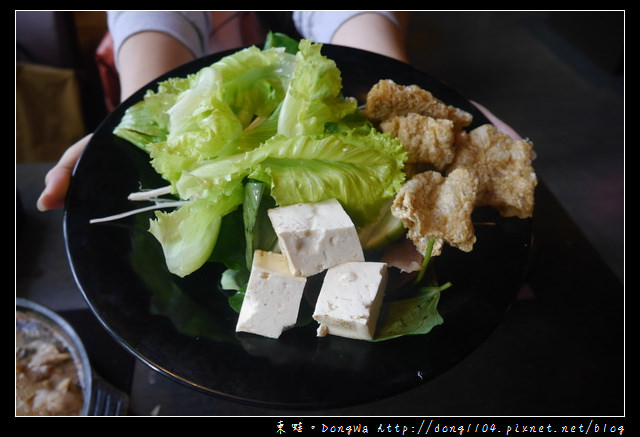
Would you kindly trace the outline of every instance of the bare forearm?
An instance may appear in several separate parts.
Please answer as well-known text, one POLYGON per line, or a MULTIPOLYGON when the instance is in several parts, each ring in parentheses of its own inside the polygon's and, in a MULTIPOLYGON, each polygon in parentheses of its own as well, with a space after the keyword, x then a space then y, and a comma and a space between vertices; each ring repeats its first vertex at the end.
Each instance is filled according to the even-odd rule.
POLYGON ((182 44, 170 36, 160 32, 149 31, 135 34, 129 38, 123 43, 118 55, 118 68, 121 90, 121 99, 123 100, 154 79, 176 67, 194 59, 193 54, 182 44))
POLYGON ((391 57, 405 62, 409 62, 406 50, 404 30, 405 29, 406 17, 405 13, 396 13, 400 26, 397 25, 385 16, 375 13, 362 13, 351 18, 341 25, 335 33, 331 42, 334 44, 358 48, 391 57))

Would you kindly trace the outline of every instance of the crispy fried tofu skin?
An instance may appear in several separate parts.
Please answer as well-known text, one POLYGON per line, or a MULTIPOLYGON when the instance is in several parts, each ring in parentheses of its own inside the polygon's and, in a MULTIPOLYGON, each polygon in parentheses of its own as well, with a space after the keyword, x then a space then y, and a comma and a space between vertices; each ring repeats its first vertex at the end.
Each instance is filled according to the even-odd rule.
POLYGON ((432 257, 440 254, 444 242, 466 252, 471 251, 476 240, 471 215, 475 206, 478 179, 464 167, 453 171, 446 177, 435 171, 427 171, 414 176, 400 189, 395 198, 391 208, 392 214, 403 222, 407 230, 407 237, 412 240, 418 251, 422 254, 426 253, 429 238, 434 237, 435 241, 432 251, 432 257))
POLYGON ((447 105, 427 91, 416 85, 399 85, 391 80, 381 80, 370 89, 367 96, 364 111, 365 116, 375 124, 379 123, 394 116, 414 113, 438 119, 447 119, 452 120, 457 130, 470 125, 473 119, 472 114, 453 106, 447 105))
POLYGON ((400 140, 408 154, 407 164, 430 164, 437 170, 442 170, 453 161, 455 155, 454 146, 455 134, 453 121, 446 119, 438 119, 414 113, 404 115, 394 116, 381 122, 380 127, 381 131, 388 133, 400 140))
POLYGON ((431 255, 440 255, 444 242, 465 252, 471 251, 476 240, 471 215, 476 207, 492 206, 504 217, 528 218, 533 215, 534 199, 537 177, 532 165, 534 145, 528 140, 515 140, 491 124, 482 125, 468 132, 464 130, 473 122, 472 115, 464 110, 448 105, 417 85, 400 85, 387 78, 378 82, 368 92, 363 113, 380 130, 399 139, 408 155, 404 170, 409 179, 398 192, 391 207, 392 214, 403 222, 409 238, 420 254, 425 254, 430 238, 436 239, 431 255))
POLYGON ((448 171, 452 173, 460 168, 466 168, 475 174, 479 182, 476 206, 488 205, 497 209, 502 216, 525 218, 532 216, 534 207, 534 193, 537 182, 537 176, 532 166, 533 152, 533 144, 527 140, 516 140, 505 134, 494 126, 487 124, 479 127, 467 133, 463 132, 458 133, 456 141, 456 156, 448 171))

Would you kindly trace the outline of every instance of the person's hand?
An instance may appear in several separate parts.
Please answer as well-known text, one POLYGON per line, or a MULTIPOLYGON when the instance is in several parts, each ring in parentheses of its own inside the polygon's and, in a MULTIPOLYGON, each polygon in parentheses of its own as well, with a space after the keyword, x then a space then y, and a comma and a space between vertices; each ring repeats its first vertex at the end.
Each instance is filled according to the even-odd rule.
MULTIPOLYGON (((180 65, 193 59, 193 56, 185 46, 170 36, 157 32, 140 32, 127 40, 122 46, 119 53, 119 59, 121 66, 118 71, 121 89, 121 99, 123 100, 151 80, 180 65), (160 46, 163 50, 157 50, 160 46)), ((46 211, 63 207, 71 178, 71 174, 80 156, 86 147, 92 134, 89 134, 74 144, 66 150, 58 162, 47 174, 45 178, 45 187, 37 202, 38 211, 46 211)))
POLYGON ((68 148, 53 168, 49 171, 45 177, 45 187, 37 202, 37 208, 41 211, 45 211, 59 208, 64 206, 66 195, 71 178, 72 171, 90 139, 92 134, 89 134, 68 148))

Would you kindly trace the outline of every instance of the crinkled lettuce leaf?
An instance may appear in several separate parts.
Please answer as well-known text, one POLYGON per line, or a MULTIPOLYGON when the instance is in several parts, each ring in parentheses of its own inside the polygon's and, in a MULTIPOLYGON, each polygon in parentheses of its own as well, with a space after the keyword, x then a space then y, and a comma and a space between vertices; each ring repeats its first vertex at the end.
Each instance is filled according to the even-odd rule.
POLYGON ((145 151, 149 152, 148 146, 155 143, 166 141, 169 131, 169 117, 168 110, 175 104, 177 97, 190 88, 194 75, 183 78, 170 78, 159 83, 157 91, 149 90, 145 93, 143 100, 129 107, 118 125, 114 130, 115 135, 128 141, 145 151))
POLYGON ((270 184, 271 193, 277 204, 282 206, 300 203, 312 203, 334 198, 338 200, 357 226, 363 226, 379 218, 382 205, 397 192, 406 178, 402 170, 406 155, 402 144, 388 135, 371 130, 367 135, 346 133, 316 136, 299 136, 291 138, 276 136, 267 141, 256 153, 264 156, 249 176, 270 184))
POLYGON ((242 191, 236 191, 235 195, 221 196, 214 202, 207 198, 199 199, 176 209, 170 212, 156 211, 154 220, 150 220, 149 232, 159 241, 162 247, 168 270, 179 277, 187 276, 202 267, 209 258, 217 241, 222 219, 240 205, 242 200, 242 191))
POLYGON ((190 203, 171 212, 158 212, 150 224, 150 231, 161 243, 171 272, 181 277, 198 269, 210 256, 216 244, 222 219, 244 203, 245 185, 248 178, 262 183, 275 205, 322 201, 331 198, 338 199, 357 225, 362 226, 379 218, 381 206, 396 193, 405 178, 402 170, 406 155, 400 142, 388 135, 377 132, 358 110, 356 100, 343 97, 341 73, 334 62, 321 54, 321 45, 302 39, 294 56, 292 49, 250 47, 231 54, 187 77, 170 79, 160 82, 156 91, 148 91, 141 102, 129 108, 114 134, 128 140, 149 153, 152 167, 171 185, 171 194, 190 203))
POLYGON ((321 54, 322 44, 313 44, 310 39, 301 40, 296 57, 297 61, 282 106, 278 123, 278 134, 290 137, 319 134, 324 132, 326 123, 337 122, 349 114, 357 112, 357 100, 350 98, 346 99, 342 94, 342 82, 341 73, 334 61, 321 54))
POLYGON ((271 195, 279 206, 318 202, 332 198, 339 200, 356 225, 361 226, 378 219, 382 206, 398 191, 406 177, 402 170, 406 155, 403 146, 394 137, 372 130, 365 134, 346 133, 290 137, 277 135, 269 139, 258 148, 244 154, 203 163, 183 173, 176 185, 181 196, 185 198, 206 196, 214 190, 224 190, 235 181, 247 177, 263 182, 269 186, 271 195))
POLYGON ((168 126, 159 122, 157 115, 146 105, 145 101, 141 101, 128 108, 119 124, 114 130, 114 135, 126 140, 148 153, 148 145, 160 142, 165 141, 168 134, 168 126))
POLYGON ((296 61, 295 56, 279 48, 263 50, 253 46, 229 55, 195 73, 182 78, 172 78, 159 82, 157 91, 148 90, 142 101, 128 108, 122 120, 114 130, 114 134, 129 141, 152 154, 154 168, 169 182, 175 183, 178 174, 194 162, 233 154, 257 146, 258 142, 276 133, 278 112, 274 114, 284 98, 296 61), (259 126, 267 121, 271 121, 260 131, 259 126), (248 138, 243 138, 246 131, 248 138))
POLYGON ((284 98, 293 72, 297 64, 296 58, 282 49, 276 48, 262 50, 253 46, 219 60, 212 67, 220 77, 220 86, 217 91, 217 97, 229 105, 244 127, 248 126, 257 117, 266 117, 271 114, 284 98))
POLYGON ((150 221, 149 231, 161 243, 167 266, 170 272, 180 277, 184 277, 201 267, 209 257, 217 239, 222 216, 216 213, 214 204, 206 201, 196 201, 196 202, 183 206, 171 212, 165 212, 159 211, 155 213, 156 219, 150 221))

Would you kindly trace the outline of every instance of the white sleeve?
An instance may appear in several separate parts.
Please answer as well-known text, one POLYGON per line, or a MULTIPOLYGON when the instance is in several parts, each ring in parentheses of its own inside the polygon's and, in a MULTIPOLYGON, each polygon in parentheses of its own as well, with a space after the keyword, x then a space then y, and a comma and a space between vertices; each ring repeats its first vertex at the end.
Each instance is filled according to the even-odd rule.
POLYGON ((206 54, 208 49, 211 26, 209 13, 203 11, 107 11, 107 19, 108 27, 114 41, 114 54, 117 63, 119 49, 125 40, 137 33, 145 31, 156 31, 168 34, 175 38, 187 47, 195 57, 200 57, 206 54))
POLYGON ((391 20, 394 24, 399 25, 398 21, 391 11, 293 11, 292 19, 299 33, 305 38, 311 38, 314 42, 321 43, 330 43, 336 31, 344 22, 357 15, 364 13, 378 13, 385 16, 391 20))

